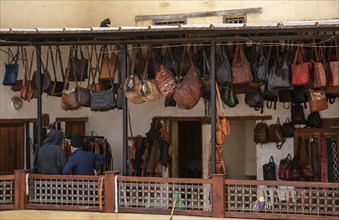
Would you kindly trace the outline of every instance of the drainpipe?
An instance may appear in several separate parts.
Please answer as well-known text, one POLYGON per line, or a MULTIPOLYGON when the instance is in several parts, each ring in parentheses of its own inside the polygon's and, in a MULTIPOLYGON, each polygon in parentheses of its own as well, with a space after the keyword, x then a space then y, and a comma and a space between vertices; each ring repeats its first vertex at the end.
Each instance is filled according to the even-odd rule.
POLYGON ((215 40, 211 41, 211 53, 210 57, 211 61, 211 70, 210 68, 211 73, 211 77, 210 81, 211 85, 211 155, 211 175, 215 174, 216 162, 216 136, 215 138, 216 130, 216 89, 215 70, 215 51, 216 45, 215 40))

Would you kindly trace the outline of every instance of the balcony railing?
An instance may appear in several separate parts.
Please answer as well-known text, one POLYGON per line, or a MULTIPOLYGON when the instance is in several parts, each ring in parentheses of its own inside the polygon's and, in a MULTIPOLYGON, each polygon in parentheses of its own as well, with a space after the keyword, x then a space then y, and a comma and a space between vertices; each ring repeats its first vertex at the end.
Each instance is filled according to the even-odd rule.
POLYGON ((174 214, 198 216, 252 218, 287 219, 339 219, 339 183, 275 181, 225 180, 224 175, 215 175, 210 179, 189 179, 142 177, 119 176, 117 172, 106 172, 104 176, 71 176, 30 174, 24 170, 19 170, 13 175, 0 176, 0 209, 37 209, 116 212, 123 213, 169 214, 174 210, 174 214))

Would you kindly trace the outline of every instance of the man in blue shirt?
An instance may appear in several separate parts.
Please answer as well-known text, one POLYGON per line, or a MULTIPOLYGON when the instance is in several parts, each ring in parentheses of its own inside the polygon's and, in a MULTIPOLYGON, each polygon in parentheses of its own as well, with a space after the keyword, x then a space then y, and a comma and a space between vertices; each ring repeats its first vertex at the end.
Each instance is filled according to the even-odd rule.
POLYGON ((77 133, 73 135, 71 142, 71 153, 72 153, 64 167, 62 173, 63 174, 83 175, 97 175, 97 172, 104 163, 106 158, 105 157, 105 156, 99 154, 95 154, 91 152, 85 151, 82 150, 82 139, 79 134, 77 134, 77 133))

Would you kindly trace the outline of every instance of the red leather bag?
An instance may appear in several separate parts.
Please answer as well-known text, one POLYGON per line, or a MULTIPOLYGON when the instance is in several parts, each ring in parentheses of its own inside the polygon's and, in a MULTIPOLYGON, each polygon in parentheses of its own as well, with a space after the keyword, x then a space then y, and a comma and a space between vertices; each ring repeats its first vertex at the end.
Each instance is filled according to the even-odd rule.
POLYGON ((300 46, 298 46, 296 52, 294 60, 294 63, 291 65, 292 69, 292 85, 294 86, 298 86, 309 85, 310 81, 310 74, 311 68, 312 66, 310 62, 303 62, 303 56, 304 52, 302 47, 300 46))
POLYGON ((288 153, 287 157, 281 160, 279 165, 278 174, 279 178, 283 180, 292 180, 292 164, 291 155, 289 154, 288 153))
POLYGON ((155 81, 158 88, 161 94, 162 94, 165 96, 170 96, 174 93, 176 86, 175 80, 171 71, 166 67, 162 64, 161 63, 160 68, 156 73, 156 76, 155 81))
POLYGON ((232 64, 232 68, 231 66, 232 72, 232 84, 246 84, 253 81, 253 77, 250 65, 248 61, 245 56, 242 46, 237 45, 239 46, 236 46, 236 50, 232 64))

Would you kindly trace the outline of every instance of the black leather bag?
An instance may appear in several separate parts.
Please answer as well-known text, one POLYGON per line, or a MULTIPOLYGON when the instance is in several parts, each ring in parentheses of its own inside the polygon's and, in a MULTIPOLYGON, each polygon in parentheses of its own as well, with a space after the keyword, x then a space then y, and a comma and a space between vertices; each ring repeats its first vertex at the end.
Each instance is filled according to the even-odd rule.
POLYGON ((295 136, 294 135, 294 127, 293 123, 288 119, 290 118, 286 118, 286 120, 283 124, 282 127, 282 131, 283 137, 287 138, 295 136))
POLYGON ((252 71, 254 79, 254 82, 258 83, 262 83, 267 82, 268 78, 268 60, 264 57, 262 47, 256 57, 252 66, 252 71))
POLYGON ((318 112, 312 112, 308 115, 307 122, 307 126, 313 128, 311 127, 316 128, 321 128, 322 126, 322 120, 320 116, 320 113, 318 112))
POLYGON ((113 89, 109 89, 107 90, 95 91, 91 91, 91 106, 90 104, 91 111, 107 111, 115 108, 116 106, 116 101, 114 91, 113 89))
POLYGON ((267 88, 267 84, 266 84, 264 93, 263 95, 264 101, 268 101, 266 103, 266 107, 269 109, 271 109, 273 105, 273 108, 275 110, 276 110, 276 106, 278 99, 278 91, 274 90, 268 90, 267 88))
POLYGON ((232 108, 233 107, 235 107, 239 102, 235 93, 233 89, 231 84, 227 84, 229 85, 222 85, 221 90, 221 95, 220 93, 221 98, 225 105, 226 105, 232 108))
POLYGON ((80 87, 76 87, 77 93, 76 91, 77 96, 77 100, 79 104, 79 106, 86 107, 90 107, 91 104, 91 100, 90 89, 80 87))
POLYGON ((304 110, 302 106, 300 104, 294 103, 293 105, 292 103, 291 112, 291 120, 293 124, 293 125, 300 124, 306 124, 306 118, 305 120, 304 110))
POLYGON ((117 91, 117 96, 116 105, 116 109, 120 109, 119 110, 123 108, 123 104, 124 94, 123 87, 121 86, 120 85, 117 91))
POLYGON ((302 86, 295 86, 292 92, 292 103, 304 103, 304 107, 307 108, 306 102, 308 101, 308 97, 307 93, 308 93, 306 88, 302 86))
POLYGON ((263 108, 263 93, 260 88, 248 87, 248 88, 245 93, 245 103, 251 107, 256 108, 254 109, 258 110, 263 108))
POLYGON ((269 75, 268 82, 268 88, 269 90, 278 89, 283 89, 290 88, 292 87, 291 82, 291 78, 288 65, 287 66, 286 59, 285 59, 280 63, 279 64, 279 59, 277 58, 272 67, 269 75))
POLYGON ((88 59, 85 58, 82 51, 81 46, 80 48, 80 52, 81 56, 79 59, 78 54, 78 47, 74 48, 74 47, 70 49, 69 64, 67 69, 66 72, 68 71, 69 79, 69 81, 83 81, 88 78, 88 59), (74 54, 73 52, 74 49, 74 54))
POLYGON ((263 174, 264 180, 276 180, 276 170, 274 161, 273 156, 271 156, 269 162, 269 163, 263 165, 263 174))
POLYGON ((292 99, 291 96, 292 96, 291 94, 291 90, 285 89, 281 89, 278 94, 279 98, 279 102, 282 102, 283 104, 283 108, 288 109, 290 108, 292 99))
POLYGON ((164 104, 165 107, 176 107, 176 102, 173 97, 174 96, 166 96, 164 104))
POLYGON ((224 49, 221 45, 220 50, 220 51, 216 56, 216 79, 219 84, 223 85, 228 84, 232 82, 232 77, 231 66, 228 59, 226 55, 225 48, 224 49))

